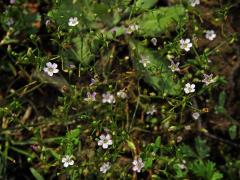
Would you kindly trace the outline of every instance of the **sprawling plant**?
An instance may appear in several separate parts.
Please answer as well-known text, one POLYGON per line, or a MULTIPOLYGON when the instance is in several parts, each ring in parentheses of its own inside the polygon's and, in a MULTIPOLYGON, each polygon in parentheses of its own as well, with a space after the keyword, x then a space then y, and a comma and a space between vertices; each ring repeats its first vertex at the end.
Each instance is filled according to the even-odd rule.
POLYGON ((0 142, 0 178, 10 179, 14 177, 25 178, 34 177, 38 180, 59 178, 66 179, 200 179, 214 180, 224 179, 224 175, 229 178, 238 178, 239 161, 235 159, 230 165, 231 155, 219 154, 229 151, 229 146, 239 147, 234 141, 238 136, 237 132, 238 124, 225 109, 226 94, 224 90, 216 97, 213 93, 218 88, 226 84, 224 77, 217 71, 217 67, 212 60, 221 55, 221 48, 234 46, 236 39, 236 33, 228 34, 221 29, 230 9, 238 4, 231 2, 227 4, 195 0, 178 1, 142 0, 62 0, 43 1, 12 0, 0 3, 2 13, 0 17, 1 22, 0 53, 1 57, 0 68, 0 115, 1 123, 0 142), (230 140, 216 136, 208 128, 212 120, 206 120, 211 114, 223 116, 228 120, 227 130, 230 140), (207 141, 207 137, 221 142, 225 145, 216 147, 212 141, 207 141), (216 157, 215 151, 220 155, 225 163, 219 163, 216 157), (18 175, 12 173, 23 171, 18 175), (216 5, 216 9, 209 8, 216 5), (216 98, 218 102, 213 105, 216 98))

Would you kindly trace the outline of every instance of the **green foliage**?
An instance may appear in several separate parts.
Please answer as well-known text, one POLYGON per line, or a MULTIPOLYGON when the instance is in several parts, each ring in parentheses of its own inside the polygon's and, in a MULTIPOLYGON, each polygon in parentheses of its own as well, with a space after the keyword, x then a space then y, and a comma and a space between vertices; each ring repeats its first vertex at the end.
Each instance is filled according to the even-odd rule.
POLYGON ((137 0, 135 6, 135 8, 138 10, 136 11, 146 10, 151 8, 156 4, 158 0, 137 0))
POLYGON ((229 135, 232 140, 236 139, 237 135, 237 126, 235 125, 233 125, 229 127, 228 131, 229 135))
POLYGON ((180 6, 171 6, 173 7, 160 8, 156 10, 152 10, 151 12, 144 13, 144 14, 134 19, 135 22, 139 22, 140 30, 140 34, 144 36, 156 37, 160 35, 160 34, 175 28, 177 23, 181 23, 180 22, 184 16, 186 19, 186 15, 184 7, 180 6))
POLYGON ((30 168, 30 170, 36 180, 44 180, 44 179, 40 173, 39 175, 39 173, 36 169, 32 168, 30 168))
POLYGON ((0 3, 0 33, 0 156, 0 179, 107 179, 201 179, 205 180, 239 179, 239 156, 233 147, 238 147, 239 133, 239 115, 237 111, 238 102, 232 99, 239 96, 237 80, 228 87, 226 79, 235 80, 239 73, 233 72, 229 75, 225 71, 237 66, 236 60, 239 54, 234 52, 237 46, 237 33, 232 25, 236 17, 231 15, 231 11, 236 5, 223 2, 203 2, 193 7, 185 1, 135 0, 51 0, 37 1, 19 0, 12 2, 6 1, 0 3), (202 77, 213 72, 213 79, 209 85, 205 84, 202 77), (212 40, 206 37, 206 31, 211 28, 216 34, 216 38, 212 40), (187 82, 195 85, 194 93, 185 91, 187 82), (181 39, 189 39, 190 50, 180 43, 181 39), (195 112, 199 112, 202 117, 196 120, 190 116, 195 112), (70 18, 77 18, 76 26, 68 25, 70 18), (217 89, 221 85, 220 95, 216 96, 217 89), (177 70, 171 67, 175 63, 179 66, 177 70), (217 157, 221 155, 220 164, 217 157), (218 58, 227 57, 223 61, 218 58), (218 69, 224 69, 220 74, 218 69), (230 104, 234 107, 225 107, 230 104))
POLYGON ((181 91, 180 90, 181 87, 179 83, 174 80, 174 76, 170 71, 168 67, 168 63, 166 59, 166 58, 159 56, 159 54, 155 51, 149 49, 145 47, 139 42, 136 41, 131 44, 131 49, 136 50, 136 54, 139 60, 138 61, 135 65, 136 68, 147 83, 157 90, 163 94, 165 93, 171 95, 179 95, 181 91), (140 63, 140 62, 142 58, 145 58, 151 62, 145 67, 140 63))
POLYGON ((196 177, 208 180, 218 180, 223 179, 223 175, 221 173, 217 172, 215 168, 215 164, 213 162, 207 161, 205 164, 203 161, 199 160, 200 161, 195 161, 189 165, 190 170, 192 170, 192 171, 196 177))
POLYGON ((218 113, 224 113, 225 111, 225 103, 226 95, 225 91, 222 91, 219 95, 218 103, 215 107, 215 112, 218 113))

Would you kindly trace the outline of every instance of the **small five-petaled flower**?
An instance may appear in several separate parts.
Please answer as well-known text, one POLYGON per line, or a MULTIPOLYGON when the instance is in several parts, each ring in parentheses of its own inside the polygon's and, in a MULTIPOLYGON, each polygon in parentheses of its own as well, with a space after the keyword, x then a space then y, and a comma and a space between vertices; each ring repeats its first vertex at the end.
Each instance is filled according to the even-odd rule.
POLYGON ((79 22, 77 17, 70 17, 68 23, 69 26, 76 26, 79 22))
POLYGON ((157 112, 156 107, 155 109, 155 105, 152 105, 150 109, 149 107, 149 110, 145 113, 148 115, 152 115, 157 112))
POLYGON ((206 84, 204 85, 208 85, 214 82, 213 75, 214 74, 206 75, 208 74, 203 74, 204 78, 202 81, 204 83, 206 84))
POLYGON ((129 25, 129 26, 126 30, 127 35, 128 34, 132 34, 134 32, 139 30, 139 26, 135 24, 133 24, 129 25))
POLYGON ((117 97, 121 98, 122 99, 126 99, 127 98, 127 94, 126 93, 123 89, 117 92, 117 97))
POLYGON ((156 38, 152 38, 151 41, 154 46, 158 45, 157 44, 157 39, 156 38))
POLYGON ((63 166, 66 168, 66 167, 71 166, 74 164, 73 156, 71 155, 65 155, 62 159, 63 166))
POLYGON ((150 62, 148 58, 143 56, 141 56, 141 58, 139 62, 145 67, 149 64, 150 64, 150 62))
POLYGON ((179 71, 180 71, 179 66, 180 63, 179 62, 175 63, 173 63, 175 62, 171 60, 171 64, 172 65, 168 66, 171 70, 172 72, 179 71))
POLYGON ((105 174, 111 167, 109 162, 105 162, 107 163, 103 163, 101 167, 100 166, 100 171, 105 174))
POLYGON ((200 4, 200 0, 189 0, 190 5, 193 7, 195 7, 195 6, 200 4))
POLYGON ((46 62, 46 67, 44 67, 44 72, 48 74, 49 76, 53 76, 54 73, 58 73, 60 71, 56 68, 59 66, 55 63, 48 62, 47 64, 46 62))
POLYGON ((144 164, 141 158, 135 158, 135 159, 132 163, 133 165, 133 169, 132 167, 133 171, 139 172, 137 173, 141 172, 141 170, 144 166, 144 164))
POLYGON ((192 84, 189 83, 185 84, 184 90, 186 94, 192 93, 195 92, 195 84, 192 84))
POLYGON ((114 95, 110 94, 110 92, 108 92, 103 94, 102 95, 102 103, 107 103, 111 104, 115 103, 116 100, 115 99, 114 95))
POLYGON ((192 44, 189 38, 185 39, 186 40, 182 39, 180 41, 180 48, 183 49, 188 52, 192 46, 192 44))
POLYGON ((100 137, 100 140, 98 142, 98 146, 102 146, 103 149, 107 149, 108 147, 109 146, 113 144, 113 142, 111 138, 110 134, 104 135, 103 133, 100 137))
POLYGON ((216 32, 215 34, 214 30, 207 30, 205 35, 206 39, 210 40, 211 41, 216 38, 216 32))
POLYGON ((92 94, 89 92, 87 92, 87 97, 83 99, 88 102, 96 101, 96 94, 98 93, 94 92, 92 94))
POLYGON ((192 116, 196 121, 200 116, 201 115, 197 112, 194 112, 193 114, 192 112, 192 116))

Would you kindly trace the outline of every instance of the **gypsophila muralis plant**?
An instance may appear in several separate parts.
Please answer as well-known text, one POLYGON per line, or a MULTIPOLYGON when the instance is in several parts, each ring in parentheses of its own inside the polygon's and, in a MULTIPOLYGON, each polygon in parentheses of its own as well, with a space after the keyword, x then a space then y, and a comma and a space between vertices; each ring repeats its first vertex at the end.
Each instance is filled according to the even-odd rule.
POLYGON ((90 0, 46 1, 9 0, 0 3, 1 14, 0 57, 0 117, 1 121, 0 142, 0 179, 154 179, 230 179, 239 179, 238 172, 239 167, 238 156, 233 149, 238 149, 239 130, 237 104, 234 99, 238 97, 238 68, 237 33, 233 33, 238 27, 231 27, 238 15, 231 16, 232 9, 239 7, 234 2, 225 2, 192 0, 174 1, 145 1, 141 0, 129 1, 90 0), (226 71, 232 71, 229 75, 224 78, 226 71), (220 155, 221 163, 216 160, 220 155), (229 81, 231 86, 226 87, 229 81))

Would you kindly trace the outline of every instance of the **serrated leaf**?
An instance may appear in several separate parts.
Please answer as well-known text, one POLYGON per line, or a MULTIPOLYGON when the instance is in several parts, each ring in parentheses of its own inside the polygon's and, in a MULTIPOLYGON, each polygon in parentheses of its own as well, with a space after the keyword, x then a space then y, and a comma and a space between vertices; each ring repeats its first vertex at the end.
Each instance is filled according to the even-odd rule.
POLYGON ((198 155, 201 159, 205 158, 209 156, 209 152, 210 150, 206 143, 206 140, 202 140, 202 139, 198 137, 198 138, 195 139, 195 147, 198 155))
POLYGON ((64 55, 66 58, 74 60, 80 62, 83 66, 87 66, 95 58, 95 54, 97 54, 100 47, 104 42, 101 38, 94 37, 91 35, 87 35, 87 36, 80 38, 82 37, 77 37, 73 39, 73 44, 74 42, 75 49, 67 49, 64 54, 64 55))
POLYGON ((154 37, 159 35, 164 32, 168 31, 175 26, 177 21, 178 22, 185 16, 186 16, 185 10, 183 6, 173 6, 171 7, 165 7, 154 10, 144 13, 140 16, 134 19, 133 21, 138 23, 139 27, 139 34, 145 36, 149 36, 154 37))

